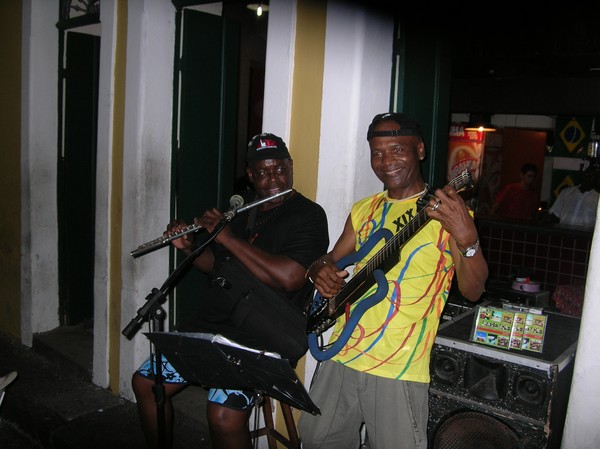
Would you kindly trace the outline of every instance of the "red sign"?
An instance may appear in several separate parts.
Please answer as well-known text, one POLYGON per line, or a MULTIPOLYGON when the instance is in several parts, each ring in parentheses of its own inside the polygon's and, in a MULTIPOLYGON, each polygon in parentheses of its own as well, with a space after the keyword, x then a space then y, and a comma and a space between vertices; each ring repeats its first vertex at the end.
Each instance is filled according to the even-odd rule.
POLYGON ((464 169, 469 169, 476 184, 478 180, 484 146, 484 132, 474 131, 465 131, 463 124, 452 124, 450 128, 449 139, 447 180, 453 179, 461 173, 464 169))

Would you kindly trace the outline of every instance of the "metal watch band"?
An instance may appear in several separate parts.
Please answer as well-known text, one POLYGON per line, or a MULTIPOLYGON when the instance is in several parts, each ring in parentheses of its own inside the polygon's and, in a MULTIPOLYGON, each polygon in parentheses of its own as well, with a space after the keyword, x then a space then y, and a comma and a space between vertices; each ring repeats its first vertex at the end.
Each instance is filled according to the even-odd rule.
POLYGON ((479 238, 478 238, 474 245, 468 247, 463 250, 461 250, 460 246, 457 244, 458 249, 460 250, 463 256, 463 257, 468 258, 472 257, 476 254, 479 249, 480 245, 480 241, 479 238))

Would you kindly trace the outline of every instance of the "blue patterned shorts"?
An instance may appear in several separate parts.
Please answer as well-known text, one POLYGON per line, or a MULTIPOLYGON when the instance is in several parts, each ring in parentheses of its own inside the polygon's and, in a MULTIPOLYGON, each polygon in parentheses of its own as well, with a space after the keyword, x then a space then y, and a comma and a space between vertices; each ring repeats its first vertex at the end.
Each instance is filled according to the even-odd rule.
MULTIPOLYGON (((208 400, 236 410, 246 410, 250 409, 255 405, 258 395, 257 393, 251 390, 235 390, 210 388, 208 394, 208 400)), ((188 384, 185 380, 163 355, 161 364, 164 383, 175 384, 188 384)), ((154 353, 152 357, 148 357, 137 370, 137 373, 146 378, 154 380, 154 353)))

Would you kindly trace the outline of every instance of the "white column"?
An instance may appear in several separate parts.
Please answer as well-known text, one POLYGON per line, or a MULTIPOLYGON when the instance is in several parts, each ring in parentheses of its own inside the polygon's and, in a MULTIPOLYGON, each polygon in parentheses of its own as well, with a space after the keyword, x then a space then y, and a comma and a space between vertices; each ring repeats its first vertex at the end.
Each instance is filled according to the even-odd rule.
MULTIPOLYGON (((372 172, 370 165, 370 154, 366 136, 367 128, 375 114, 388 111, 390 94, 394 28, 393 17, 380 15, 351 3, 331 0, 328 4, 326 32, 324 79, 323 84, 321 133, 319 159, 317 201, 327 212, 331 245, 335 243, 341 232, 352 204, 357 200, 382 189, 381 183, 372 172)), ((306 358, 305 385, 310 383, 316 362, 309 353, 306 358)), ((324 338, 329 338, 330 330, 324 338)))
MULTIPOLYGON (((122 277, 120 330, 124 329, 144 303, 152 288, 160 288, 168 275, 168 251, 155 252, 133 260, 129 252, 140 244, 161 236, 170 218, 171 135, 173 82, 173 60, 175 25, 175 9, 171 2, 148 0, 128 0, 129 17, 128 23, 123 174, 122 262, 122 277)), ((140 331, 131 341, 121 336, 120 391, 125 398, 133 399, 130 382, 132 372, 149 354, 149 344, 147 339, 140 331)), ((163 306, 168 311, 168 303, 163 306)))
POLYGON ((265 78, 263 108, 263 129, 282 137, 284 141, 289 142, 290 133, 292 85, 294 62, 294 46, 296 30, 296 0, 271 0, 269 7, 268 28, 265 67, 265 78))
MULTIPOLYGON (((600 416, 600 383, 599 379, 600 367, 600 357, 598 357, 598 318, 600 314, 600 303, 598 296, 600 289, 600 235, 596 232, 593 238, 586 285, 584 302, 570 395, 562 443, 562 449, 596 449, 600 447, 600 425, 598 424, 600 416)), ((595 227, 598 229, 598 218, 595 227)))
POLYGON ((57 124, 58 34, 56 23, 58 16, 58 1, 34 0, 23 0, 22 43, 22 57, 21 166, 21 229, 22 237, 21 250, 22 258, 21 299, 21 327, 22 343, 32 346, 34 333, 47 331, 58 326, 58 247, 57 194, 57 124))

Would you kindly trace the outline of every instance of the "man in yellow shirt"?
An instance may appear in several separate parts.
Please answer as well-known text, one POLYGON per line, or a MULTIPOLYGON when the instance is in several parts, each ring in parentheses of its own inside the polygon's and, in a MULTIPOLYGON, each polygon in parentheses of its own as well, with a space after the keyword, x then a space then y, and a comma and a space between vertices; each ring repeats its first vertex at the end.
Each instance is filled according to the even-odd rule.
POLYGON ((359 448, 359 428, 364 422, 371 447, 379 449, 427 448, 428 393, 430 353, 453 277, 456 274, 461 295, 476 302, 483 292, 489 269, 480 249, 478 236, 471 212, 455 188, 450 186, 433 191, 427 186, 420 173, 420 162, 425 156, 425 148, 417 121, 403 114, 388 113, 375 116, 367 132, 371 155, 371 167, 387 189, 354 203, 341 235, 332 250, 310 266, 307 275, 323 298, 330 298, 340 292, 348 272, 335 264, 354 253, 360 256, 355 264, 354 276, 373 261, 373 256, 385 245, 380 234, 397 235, 421 211, 425 210, 426 218, 422 227, 395 252, 387 256, 392 262, 383 279, 363 294, 336 322, 330 343, 335 342, 348 324, 354 330, 339 352, 318 367, 309 393, 322 415, 303 414, 298 425, 304 449, 319 449, 359 448), (352 312, 376 295, 383 298, 365 310, 355 324, 352 312))

